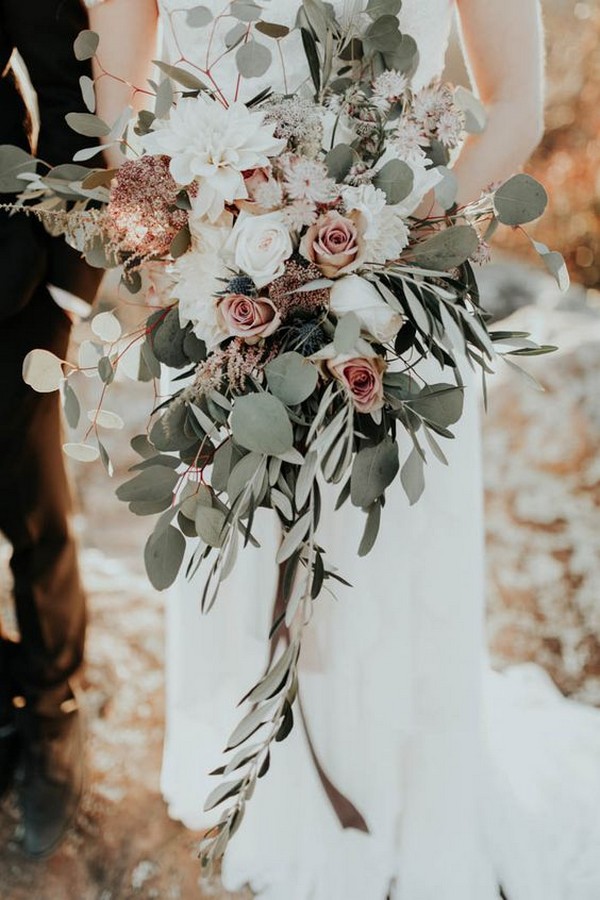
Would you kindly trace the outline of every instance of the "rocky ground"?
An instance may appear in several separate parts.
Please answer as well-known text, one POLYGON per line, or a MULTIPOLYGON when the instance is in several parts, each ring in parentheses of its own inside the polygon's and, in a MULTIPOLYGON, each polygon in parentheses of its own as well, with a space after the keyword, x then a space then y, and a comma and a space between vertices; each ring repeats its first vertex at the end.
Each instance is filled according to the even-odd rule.
MULTIPOLYGON (((500 316, 521 305, 511 324, 561 345, 561 354, 532 362, 528 367, 548 390, 538 394, 508 369, 495 381, 486 422, 486 479, 489 573, 489 635, 496 665, 532 658, 546 666, 563 690, 600 706, 600 379, 597 362, 600 357, 600 314, 596 296, 575 291, 565 306, 547 280, 510 267, 498 267, 486 275, 489 303, 500 316)), ((24 862, 18 846, 18 816, 10 800, 0 809, 0 896, 5 900, 122 900, 148 898, 191 900, 210 896, 200 885, 195 836, 168 819, 158 790, 163 721, 163 598, 150 589, 142 571, 141 548, 150 523, 132 518, 114 497, 103 471, 98 464, 73 469, 79 497, 78 525, 91 614, 88 660, 82 684, 89 731, 89 786, 78 821, 60 852, 47 863, 24 862)), ((147 409, 143 390, 129 382, 118 383, 113 410, 137 409, 142 424, 147 409)), ((125 442, 118 436, 109 446, 119 480, 132 458, 125 442)), ((3 620, 11 618, 5 590, 3 620)), ((83 325, 75 337, 86 336, 83 325)))

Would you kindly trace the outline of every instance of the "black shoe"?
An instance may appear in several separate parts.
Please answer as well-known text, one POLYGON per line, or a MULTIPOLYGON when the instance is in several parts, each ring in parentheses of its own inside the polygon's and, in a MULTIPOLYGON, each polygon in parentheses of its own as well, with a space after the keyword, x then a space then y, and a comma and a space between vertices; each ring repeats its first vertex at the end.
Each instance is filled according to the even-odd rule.
POLYGON ((19 754, 19 743, 17 731, 12 715, 0 716, 0 799, 4 796, 12 785, 19 754))
POLYGON ((63 840, 76 814, 82 794, 84 769, 83 752, 83 724, 76 700, 72 697, 61 704, 54 715, 42 715, 26 707, 17 710, 17 726, 21 744, 21 753, 15 779, 24 828, 23 850, 28 856, 41 859, 52 854, 63 840))

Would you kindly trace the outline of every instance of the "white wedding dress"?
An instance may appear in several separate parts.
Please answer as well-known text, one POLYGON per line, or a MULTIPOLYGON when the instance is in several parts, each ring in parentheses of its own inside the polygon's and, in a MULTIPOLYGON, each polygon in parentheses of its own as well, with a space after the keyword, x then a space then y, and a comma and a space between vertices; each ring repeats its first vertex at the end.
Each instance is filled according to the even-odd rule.
MULTIPOLYGON (((222 878, 230 891, 248 884, 262 900, 384 900, 388 895, 395 900, 498 900, 501 883, 509 900, 598 900, 600 896, 600 715, 562 699, 539 670, 526 666, 503 675, 488 672, 483 635, 484 575, 479 400, 475 382, 468 381, 465 413, 454 442, 447 442, 448 469, 432 458, 427 466, 425 495, 410 509, 399 484, 390 489, 379 540, 369 557, 359 560, 356 553, 364 522, 362 513, 347 506, 337 515, 326 502, 320 536, 330 558, 354 587, 319 599, 306 634, 301 667, 301 698, 313 745, 328 776, 365 816, 370 833, 341 828, 317 775, 299 716, 293 733, 274 751, 271 771, 260 784, 225 858, 222 878)), ((202 570, 191 584, 180 578, 168 599, 167 728, 162 787, 171 815, 195 830, 214 823, 214 815, 201 812, 205 798, 217 781, 206 774, 220 763, 225 740, 241 716, 235 704, 264 671, 277 574, 274 562, 279 535, 272 516, 264 512, 256 528, 262 549, 244 551, 210 615, 201 617, 202 570)), ((418 40, 421 58, 417 79, 422 85, 442 71, 452 12, 451 0, 404 0, 400 25, 418 40)), ((186 29, 182 8, 196 6, 196 0, 162 0, 167 46, 174 62, 182 55, 204 66, 208 30, 186 29)), ((306 69, 295 35, 284 44, 288 85, 295 88, 306 69)), ((290 0, 262 0, 270 21, 291 24, 298 4, 290 0)), ((227 56, 214 70, 220 86, 234 85, 235 73, 227 56)), ((244 83, 242 97, 254 96, 265 85, 258 80, 244 83)), ((349 16, 361 2, 336 0, 337 11, 349 16)), ((205 0, 214 13, 226 7, 222 0, 205 0)))

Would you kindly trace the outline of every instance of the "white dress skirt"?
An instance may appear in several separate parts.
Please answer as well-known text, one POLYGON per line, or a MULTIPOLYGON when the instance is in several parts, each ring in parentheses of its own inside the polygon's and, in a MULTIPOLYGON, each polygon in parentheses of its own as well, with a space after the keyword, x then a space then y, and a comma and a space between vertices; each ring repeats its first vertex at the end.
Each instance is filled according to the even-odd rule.
MULTIPOLYGON (((424 497, 411 509, 399 484, 389 489, 379 540, 366 560, 356 556, 365 518, 348 505, 334 515, 335 492, 326 491, 320 536, 329 558, 353 586, 319 598, 305 635, 299 691, 312 742, 326 774, 363 814, 370 833, 341 828, 319 779, 300 717, 290 737, 275 750, 269 775, 261 782, 224 860, 223 879, 229 891, 248 885, 262 900, 398 900, 498 900, 501 883, 509 900, 600 900, 600 715, 563 699, 539 670, 528 665, 499 676, 488 669, 484 641, 484 566, 479 395, 476 379, 466 372, 465 413, 452 442, 446 442, 449 468, 429 459, 424 497)), ((181 577, 169 594, 167 609, 167 725, 161 786, 171 815, 196 830, 214 824, 215 816, 201 812, 205 798, 217 782, 206 774, 221 762, 224 743, 239 719, 238 701, 265 669, 277 574, 274 562, 280 535, 273 515, 262 510, 255 526, 261 549, 245 549, 208 617, 200 613, 204 568, 191 583, 181 577)), ((417 83, 425 84, 442 71, 452 13, 452 0, 403 0, 401 27, 416 38, 421 52, 417 83)), ((166 40, 173 62, 182 56, 204 66, 206 30, 187 30, 182 8, 196 6, 195 0, 161 0, 166 40)), ((300 81, 305 69, 294 36, 283 45, 288 85, 300 81)), ((292 23, 298 5, 287 0, 262 0, 270 21, 292 23)), ((221 86, 235 83, 228 57, 213 70, 221 86)), ((361 2, 338 0, 334 5, 342 15, 355 15, 361 2)), ((256 79, 242 87, 252 97, 264 86, 256 79)), ((207 0, 213 13, 226 8, 222 0, 207 0)))

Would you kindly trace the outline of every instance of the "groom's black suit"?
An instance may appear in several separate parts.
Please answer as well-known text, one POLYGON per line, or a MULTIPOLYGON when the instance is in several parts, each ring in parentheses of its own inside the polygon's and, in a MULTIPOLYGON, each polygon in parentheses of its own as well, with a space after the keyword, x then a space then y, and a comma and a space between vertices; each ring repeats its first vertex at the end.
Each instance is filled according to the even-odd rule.
MULTIPOLYGON (((11 543, 15 603, 21 643, 11 644, 0 636, 0 693, 6 696, 23 695, 32 709, 48 692, 59 693, 82 660, 85 629, 85 604, 77 567, 76 552, 69 522, 70 502, 61 449, 61 430, 58 394, 36 394, 21 381, 23 357, 33 348, 46 348, 65 358, 70 329, 68 317, 54 304, 46 286, 49 282, 91 301, 99 282, 99 271, 91 269, 60 239, 52 240, 33 219, 0 213, 0 529, 11 543)), ((24 62, 38 99, 40 126, 36 154, 50 165, 72 161, 73 153, 90 142, 73 132, 65 122, 66 112, 83 111, 78 79, 89 72, 89 64, 75 61, 72 41, 88 22, 80 0, 0 0, 0 144, 16 144, 30 151, 29 118, 9 62, 16 49, 24 62)))

